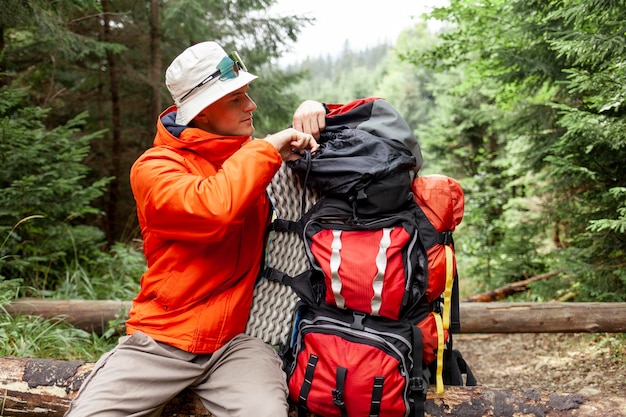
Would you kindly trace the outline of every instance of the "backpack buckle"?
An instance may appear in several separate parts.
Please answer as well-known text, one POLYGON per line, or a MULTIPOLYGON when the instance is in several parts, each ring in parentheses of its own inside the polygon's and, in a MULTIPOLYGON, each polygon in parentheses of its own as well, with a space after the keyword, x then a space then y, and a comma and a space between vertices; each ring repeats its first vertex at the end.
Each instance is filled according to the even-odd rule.
POLYGON ((452 231, 447 231, 443 232, 440 232, 439 235, 438 243, 442 244, 443 245, 448 245, 453 244, 453 235, 452 231))
POLYGON ((426 396, 428 388, 428 384, 424 384, 424 379, 421 377, 411 377, 410 380, 409 385, 409 389, 413 392, 417 393, 420 392, 425 396, 426 396))
POLYGON ((346 405, 345 404, 343 396, 343 392, 337 389, 333 389, 332 392, 333 398, 333 402, 337 407, 342 408, 346 405))
POLYGON ((364 327, 363 320, 365 319, 366 315, 365 313, 361 312, 354 311, 353 313, 353 317, 354 319, 351 325, 349 326, 353 329, 360 330, 364 330, 365 325, 364 327))

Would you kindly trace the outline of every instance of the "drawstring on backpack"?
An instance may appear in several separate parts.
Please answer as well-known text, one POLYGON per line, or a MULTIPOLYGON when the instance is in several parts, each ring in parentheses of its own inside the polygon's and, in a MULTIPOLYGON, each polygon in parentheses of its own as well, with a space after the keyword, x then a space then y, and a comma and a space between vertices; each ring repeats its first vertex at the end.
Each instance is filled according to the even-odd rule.
POLYGON ((311 153, 310 150, 305 150, 303 157, 306 164, 306 169, 303 183, 302 187, 303 187, 301 198, 301 216, 303 217, 306 211, 306 189, 310 171, 311 171, 312 163, 311 153))

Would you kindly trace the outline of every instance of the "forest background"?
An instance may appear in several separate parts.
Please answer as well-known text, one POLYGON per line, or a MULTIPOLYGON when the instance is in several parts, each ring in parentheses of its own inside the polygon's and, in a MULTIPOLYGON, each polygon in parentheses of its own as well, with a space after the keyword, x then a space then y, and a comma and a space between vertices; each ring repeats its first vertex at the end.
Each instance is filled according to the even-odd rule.
MULTIPOLYGON (((303 98, 337 104, 368 95, 386 98, 414 129, 426 159, 422 174, 444 174, 460 180, 465 192, 465 218, 454 234, 462 289, 464 296, 551 272, 552 278, 531 283, 530 290, 512 297, 518 301, 626 301, 626 45, 624 1, 582 0, 453 0, 403 32, 392 46, 387 44, 352 52, 347 44, 340 56, 322 56, 284 67, 275 64, 309 19, 297 16, 273 16, 265 12, 275 0, 99 0, 5 0, 0 18, 0 284, 0 305, 22 296, 130 300, 135 296, 145 266, 128 174, 131 164, 152 143, 157 115, 172 102, 163 83, 164 69, 183 48, 210 38, 240 52, 252 73, 260 75, 249 93, 259 106, 255 114, 257 137, 289 126, 291 113, 303 98), (427 20, 436 19, 444 24, 437 34, 428 30, 427 20)), ((0 355, 94 358, 112 345, 118 323, 113 323, 102 338, 58 323, 0 313, 0 355)))

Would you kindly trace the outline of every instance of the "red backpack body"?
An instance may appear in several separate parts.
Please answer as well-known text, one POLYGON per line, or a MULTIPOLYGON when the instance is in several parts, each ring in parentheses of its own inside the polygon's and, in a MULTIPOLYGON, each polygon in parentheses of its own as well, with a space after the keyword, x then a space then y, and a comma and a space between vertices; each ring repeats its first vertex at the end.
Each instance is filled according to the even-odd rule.
POLYGON ((319 151, 288 165, 306 185, 322 196, 297 222, 274 221, 274 231, 296 232, 301 236, 311 269, 297 277, 289 277, 279 271, 267 271, 267 276, 291 286, 300 297, 290 338, 281 351, 285 364, 291 400, 304 411, 325 416, 421 416, 429 382, 436 381, 438 391, 443 389, 443 352, 459 315, 449 313, 455 308, 452 295, 457 275, 451 234, 463 216, 463 192, 458 182, 445 176, 416 176, 422 161, 417 142, 404 122, 383 99, 362 100, 334 109, 329 115, 319 151))

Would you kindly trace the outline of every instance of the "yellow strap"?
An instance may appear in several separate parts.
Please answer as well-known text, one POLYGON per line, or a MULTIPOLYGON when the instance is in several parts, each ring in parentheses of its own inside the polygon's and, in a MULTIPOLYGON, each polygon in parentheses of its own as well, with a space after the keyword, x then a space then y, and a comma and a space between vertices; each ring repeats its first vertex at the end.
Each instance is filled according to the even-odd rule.
POLYGON ((446 283, 444 293, 443 323, 443 328, 447 330, 449 327, 450 322, 451 300, 453 283, 454 279, 453 272, 453 253, 451 245, 445 245, 446 265, 446 283))
POLYGON ((437 356, 436 385, 436 393, 444 393, 443 372, 443 365, 444 343, 444 331, 441 316, 437 313, 433 312, 433 317, 434 315, 437 330, 438 340, 437 356))

